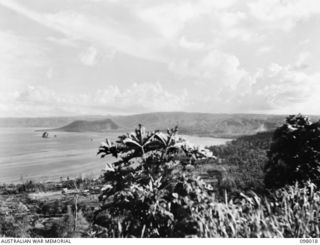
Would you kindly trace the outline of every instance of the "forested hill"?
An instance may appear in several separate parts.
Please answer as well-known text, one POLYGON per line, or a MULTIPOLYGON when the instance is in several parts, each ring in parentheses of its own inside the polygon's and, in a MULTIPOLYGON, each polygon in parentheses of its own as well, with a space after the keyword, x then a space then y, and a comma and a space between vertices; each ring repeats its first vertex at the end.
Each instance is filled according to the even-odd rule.
POLYGON ((110 117, 120 128, 131 129, 140 123, 150 129, 164 129, 178 125, 180 134, 191 134, 203 136, 226 137, 234 137, 266 131, 273 130, 282 123, 284 116, 272 115, 244 114, 220 114, 198 113, 170 112, 166 113, 152 113, 127 116, 110 117))
POLYGON ((82 120, 78 120, 71 123, 63 127, 54 130, 62 131, 71 132, 100 132, 112 130, 116 130, 120 127, 116 124, 110 119, 105 119, 103 120, 88 121, 82 120))
POLYGON ((213 146, 209 147, 212 152, 219 159, 219 164, 228 170, 226 178, 222 186, 230 191, 248 189, 253 189, 258 191, 264 188, 264 168, 267 161, 267 152, 270 148, 274 131, 267 131, 248 136, 242 136, 224 145, 213 146))

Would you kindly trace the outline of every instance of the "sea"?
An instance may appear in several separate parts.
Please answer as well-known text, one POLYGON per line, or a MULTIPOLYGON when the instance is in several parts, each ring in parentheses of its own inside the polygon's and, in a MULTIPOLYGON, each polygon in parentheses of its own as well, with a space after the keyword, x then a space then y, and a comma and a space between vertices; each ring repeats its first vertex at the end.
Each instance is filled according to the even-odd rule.
MULTIPOLYGON (((107 138, 112 141, 116 140, 118 136, 124 133, 118 132, 107 132, 103 133, 95 132, 49 132, 49 138, 42 138, 42 132, 38 131, 41 128, 0 128, 0 183, 17 183, 25 182, 29 180, 41 182, 54 181, 69 178, 81 177, 94 178, 100 175, 107 161, 115 161, 110 157, 101 159, 97 154, 98 149, 101 143, 107 138)), ((192 136, 186 135, 180 135, 180 137, 185 139, 195 145, 203 147, 213 145, 220 145, 232 140, 230 139, 192 136)))

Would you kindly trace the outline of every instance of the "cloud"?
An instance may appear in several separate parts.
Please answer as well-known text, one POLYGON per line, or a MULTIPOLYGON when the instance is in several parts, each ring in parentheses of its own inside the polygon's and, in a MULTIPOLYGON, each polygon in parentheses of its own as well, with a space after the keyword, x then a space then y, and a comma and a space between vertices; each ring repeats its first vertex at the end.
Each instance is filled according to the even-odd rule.
POLYGON ((65 3, 49 0, 47 5, 36 1, 27 2, 20 0, 0 1, 0 7, 3 14, 0 26, 0 87, 3 97, 0 111, 10 115, 26 115, 34 113, 53 115, 63 114, 116 112, 128 113, 158 110, 179 110, 213 112, 276 112, 302 109, 309 110, 314 102, 319 102, 317 95, 319 91, 319 60, 320 50, 318 46, 320 39, 318 27, 320 8, 316 0, 295 0, 291 1, 275 0, 252 1, 188 0, 165 0, 161 1, 139 0, 107 0, 70 0, 65 3))
POLYGON ((66 38, 59 38, 51 36, 47 37, 46 40, 55 44, 71 47, 75 47, 76 46, 74 42, 70 39, 66 38))
POLYGON ((318 95, 320 92, 320 86, 318 82, 320 79, 320 73, 312 73, 308 74, 294 65, 283 66, 274 63, 263 69, 259 69, 253 73, 246 72, 242 74, 241 79, 233 86, 223 86, 228 83, 225 83, 219 87, 219 83, 213 83, 209 87, 209 82, 205 83, 206 91, 203 87, 201 90, 201 96, 194 97, 189 107, 198 112, 201 107, 201 111, 210 112, 232 113, 233 112, 260 113, 297 113, 302 112, 304 113, 319 114, 319 109, 316 105, 320 104, 320 99, 318 95))
MULTIPOLYGON (((241 23, 246 20, 247 16, 243 11, 231 9, 234 7, 236 1, 210 1, 206 0, 192 1, 164 1, 158 4, 138 9, 136 12, 140 18, 154 27, 161 36, 171 42, 174 41, 178 41, 186 33, 190 36, 195 37, 195 39, 199 39, 203 35, 197 36, 198 32, 206 32, 205 37, 214 35, 214 38, 229 38, 233 39, 238 38, 247 41, 253 36, 253 33, 241 27, 241 23), (194 30, 193 34, 191 30, 194 30), (205 26, 208 28, 203 28, 205 26)), ((205 40, 201 40, 209 44, 213 42, 209 39, 205 40)))
POLYGON ((308 19, 315 15, 319 15, 320 11, 320 6, 318 0, 296 0, 292 1, 288 0, 260 0, 256 1, 251 1, 248 5, 252 15, 259 20, 266 23, 268 27, 275 28, 280 28, 286 31, 290 31, 299 21, 308 19))
POLYGON ((203 50, 205 48, 205 44, 202 42, 196 42, 188 40, 183 36, 179 39, 179 43, 180 47, 185 48, 183 49, 194 50, 203 50))
POLYGON ((270 46, 262 46, 258 48, 256 52, 257 55, 262 55, 267 53, 271 51, 272 49, 272 47, 270 46))
POLYGON ((274 63, 269 65, 269 67, 265 69, 261 69, 253 75, 245 77, 239 84, 236 91, 242 91, 242 93, 236 94, 233 101, 237 101, 238 110, 246 108, 253 111, 270 111, 270 112, 294 110, 298 105, 308 103, 315 103, 314 91, 319 91, 319 87, 318 82, 320 77, 320 73, 307 74, 300 70, 295 68, 295 66, 282 66, 274 63))
POLYGON ((179 94, 174 94, 167 91, 158 83, 153 84, 149 83, 134 83, 132 86, 122 90, 117 85, 111 85, 104 89, 98 90, 92 93, 78 94, 72 96, 59 93, 45 87, 39 87, 29 86, 25 89, 21 91, 16 91, 12 93, 0 93, 0 113, 1 117, 18 115, 21 116, 48 116, 57 113, 65 115, 122 113, 137 113, 143 111, 172 111, 185 109, 188 105, 188 95, 186 91, 183 91, 179 94))
POLYGON ((0 90, 9 89, 13 86, 21 84, 25 82, 31 82, 35 77, 39 77, 42 67, 46 66, 47 62, 44 58, 45 50, 36 40, 32 39, 24 38, 7 31, 0 31, 0 90))
POLYGON ((210 1, 206 0, 192 1, 185 1, 164 1, 160 3, 155 5, 142 8, 137 11, 139 17, 155 26, 162 35, 166 38, 171 39, 177 36, 186 24, 191 21, 196 19, 202 15, 208 14, 214 10, 220 10, 225 9, 231 6, 235 2, 231 0, 223 1, 218 1, 214 0, 210 1))
POLYGON ((82 52, 79 56, 80 59, 83 64, 88 66, 92 66, 96 63, 97 49, 95 47, 91 46, 86 50, 82 52))
POLYGON ((89 42, 95 42, 100 45, 107 48, 112 47, 121 52, 142 58, 161 61, 163 59, 160 52, 156 52, 157 50, 153 48, 149 49, 150 45, 158 40, 133 38, 129 35, 118 30, 117 27, 110 24, 106 25, 102 25, 98 18, 69 10, 67 11, 61 11, 54 13, 40 13, 30 9, 12 0, 11 2, 0 0, 0 4, 46 27, 64 34, 68 39, 73 41, 82 40, 89 42))
POLYGON ((209 89, 213 88, 214 89, 225 87, 234 87, 241 79, 246 73, 246 71, 240 67, 240 62, 236 56, 225 53, 218 50, 211 50, 210 52, 206 52, 206 54, 197 57, 193 57, 178 59, 170 64, 170 69, 174 72, 178 74, 183 77, 193 77, 194 81, 197 81, 198 85, 203 84, 202 89, 206 88, 209 89))
POLYGON ((304 69, 308 68, 308 63, 310 60, 311 56, 312 56, 310 52, 304 51, 300 53, 299 53, 296 61, 294 65, 294 69, 299 70, 304 70, 304 69))

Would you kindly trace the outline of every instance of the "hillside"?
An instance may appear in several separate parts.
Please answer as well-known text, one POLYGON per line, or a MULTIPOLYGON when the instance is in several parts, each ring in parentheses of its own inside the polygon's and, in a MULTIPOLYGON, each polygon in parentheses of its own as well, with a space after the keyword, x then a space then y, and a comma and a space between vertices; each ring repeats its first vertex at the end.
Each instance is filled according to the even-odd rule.
POLYGON ((273 134, 273 131, 268 131, 250 135, 242 136, 223 145, 218 145, 207 147, 218 159, 212 159, 208 161, 204 161, 196 167, 194 173, 199 176, 205 181, 213 186, 216 190, 216 197, 223 201, 226 190, 228 193, 229 197, 233 195, 237 196, 237 193, 246 190, 253 190, 256 192, 263 192, 264 188, 264 167, 267 161, 267 151, 269 150, 273 134))
POLYGON ((220 114, 198 113, 170 112, 165 112, 161 113, 152 113, 127 116, 123 116, 111 117, 112 120, 122 128, 127 130, 133 128, 140 123, 150 129, 164 129, 178 125, 180 134, 188 134, 204 136, 225 137, 233 137, 271 130, 275 129, 280 124, 283 122, 283 116, 271 115, 238 114, 220 114))
POLYGON ((102 120, 88 121, 82 120, 78 120, 71 123, 63 127, 56 129, 53 130, 57 131, 76 132, 101 132, 111 130, 115 130, 119 128, 119 126, 110 119, 106 119, 102 120))

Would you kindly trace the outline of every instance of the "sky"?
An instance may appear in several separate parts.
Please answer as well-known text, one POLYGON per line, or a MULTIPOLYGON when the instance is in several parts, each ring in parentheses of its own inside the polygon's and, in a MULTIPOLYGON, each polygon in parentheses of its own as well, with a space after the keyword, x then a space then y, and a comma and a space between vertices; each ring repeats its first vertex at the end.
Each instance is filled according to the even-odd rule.
POLYGON ((320 2, 316 0, 194 0, 34 0, 0 0, 0 117, 25 117, 81 115, 131 114, 158 111, 176 111, 222 113, 250 113, 291 114, 295 113, 320 114, 320 2))

